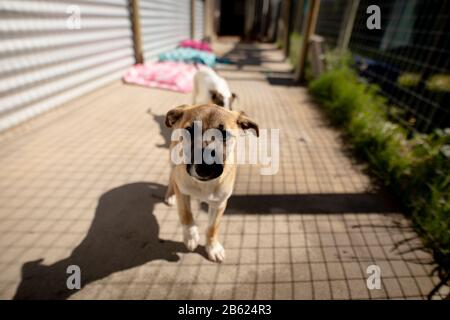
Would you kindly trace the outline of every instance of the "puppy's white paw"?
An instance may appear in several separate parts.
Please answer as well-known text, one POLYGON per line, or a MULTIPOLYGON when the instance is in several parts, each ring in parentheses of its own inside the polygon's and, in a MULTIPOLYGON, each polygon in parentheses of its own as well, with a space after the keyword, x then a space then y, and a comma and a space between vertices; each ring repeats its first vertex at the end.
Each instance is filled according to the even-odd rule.
POLYGON ((205 248, 208 255, 209 259, 215 262, 222 262, 225 258, 225 251, 223 247, 219 242, 216 242, 210 245, 206 245, 206 248, 205 248))
POLYGON ((165 198, 165 203, 169 206, 174 206, 176 202, 176 196, 174 195, 170 196, 165 198))
POLYGON ((199 237, 198 227, 195 225, 191 225, 189 226, 183 226, 183 234, 184 242, 186 246, 189 251, 194 251, 197 247, 199 243, 200 235, 199 237))

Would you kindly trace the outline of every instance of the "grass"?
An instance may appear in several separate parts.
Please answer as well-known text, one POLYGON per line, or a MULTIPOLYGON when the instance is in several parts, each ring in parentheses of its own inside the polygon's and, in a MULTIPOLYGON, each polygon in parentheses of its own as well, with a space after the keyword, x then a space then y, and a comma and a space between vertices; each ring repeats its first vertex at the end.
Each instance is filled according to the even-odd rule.
POLYGON ((432 249, 436 260, 440 265, 445 278, 450 275, 450 129, 438 130, 428 135, 416 134, 409 138, 407 130, 398 124, 389 121, 386 99, 379 95, 379 87, 361 82, 357 74, 350 66, 350 59, 347 57, 333 61, 329 70, 309 84, 310 91, 322 104, 333 123, 343 129, 357 154, 369 162, 371 170, 378 179, 395 194, 411 217, 415 228, 421 236, 426 247, 432 249))

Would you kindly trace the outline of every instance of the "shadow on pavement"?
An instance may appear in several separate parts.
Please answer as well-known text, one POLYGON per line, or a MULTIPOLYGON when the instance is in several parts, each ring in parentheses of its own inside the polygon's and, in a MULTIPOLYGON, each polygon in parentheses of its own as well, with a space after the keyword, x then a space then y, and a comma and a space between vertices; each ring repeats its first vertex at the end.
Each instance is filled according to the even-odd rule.
POLYGON ((160 134, 162 138, 163 136, 164 142, 165 143, 157 145, 158 148, 165 148, 169 149, 171 141, 171 129, 167 128, 166 124, 165 126, 165 121, 166 115, 161 115, 153 114, 150 109, 148 112, 153 118, 153 119, 158 125, 160 129, 160 134))
MULTIPOLYGON (((102 195, 99 200, 94 219, 86 236, 67 258, 50 265, 42 265, 42 259, 25 263, 22 267, 22 279, 13 299, 66 299, 78 291, 67 289, 66 282, 69 275, 66 272, 68 266, 73 265, 79 266, 81 270, 81 283, 82 287, 92 282, 108 276, 116 272, 142 265, 154 260, 163 260, 174 262, 179 260, 178 253, 189 253, 182 242, 159 239, 159 225, 153 213, 154 205, 162 201, 166 187, 155 183, 132 183, 111 190, 102 195)), ((206 257, 204 247, 200 247, 194 252, 206 257)))
MULTIPOLYGON (((264 54, 271 51, 276 51, 279 49, 273 48, 268 49, 266 48, 258 48, 250 47, 242 42, 237 44, 221 58, 229 64, 237 69, 227 68, 223 69, 223 71, 230 72, 230 71, 251 72, 259 71, 265 74, 265 79, 258 79, 255 81, 268 81, 271 85, 290 86, 298 86, 294 78, 294 70, 292 67, 288 70, 272 70, 272 68, 263 67, 264 64, 277 65, 275 64, 283 65, 286 63, 284 58, 278 58, 271 57, 269 58, 264 54), (244 67, 249 67, 253 67, 248 70, 244 70, 244 67), (255 70, 254 67, 260 67, 259 69, 255 70)), ((243 79, 237 79, 241 81, 243 79)), ((247 79, 250 81, 253 79, 247 79)))
POLYGON ((394 200, 389 198, 387 195, 366 193, 344 194, 332 193, 334 194, 275 194, 253 195, 233 195, 228 202, 226 213, 238 213, 242 214, 249 213, 271 214, 280 213, 313 213, 317 214, 340 213, 393 213, 401 210, 394 200))

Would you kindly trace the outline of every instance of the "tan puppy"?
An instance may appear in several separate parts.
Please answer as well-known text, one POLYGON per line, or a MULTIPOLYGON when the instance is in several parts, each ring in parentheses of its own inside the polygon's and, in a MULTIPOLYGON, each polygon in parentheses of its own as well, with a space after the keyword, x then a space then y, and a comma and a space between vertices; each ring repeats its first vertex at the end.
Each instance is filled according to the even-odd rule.
MULTIPOLYGON (((259 135, 258 125, 250 119, 242 112, 231 111, 212 104, 192 106, 183 105, 169 111, 166 116, 166 126, 175 129, 185 129, 189 133, 198 132, 200 124, 201 128, 200 140, 196 145, 194 139, 199 139, 197 134, 190 135, 190 147, 192 152, 187 158, 192 160, 196 151, 200 151, 203 156, 207 152, 217 155, 222 159, 222 163, 211 163, 201 157, 200 161, 191 161, 187 164, 179 164, 173 165, 166 197, 166 202, 171 203, 170 199, 175 193, 180 221, 183 227, 184 243, 190 251, 195 250, 199 242, 199 233, 192 214, 190 202, 192 198, 209 204, 209 221, 206 233, 206 252, 212 261, 221 262, 225 257, 224 249, 218 240, 218 234, 220 221, 233 190, 236 174, 236 165, 234 160, 235 133, 241 130, 253 129, 259 135), (212 143, 202 134, 213 131, 221 133, 226 146, 218 148, 216 144, 212 143)), ((174 148, 180 149, 180 141, 172 141, 170 148, 172 154, 174 148)))

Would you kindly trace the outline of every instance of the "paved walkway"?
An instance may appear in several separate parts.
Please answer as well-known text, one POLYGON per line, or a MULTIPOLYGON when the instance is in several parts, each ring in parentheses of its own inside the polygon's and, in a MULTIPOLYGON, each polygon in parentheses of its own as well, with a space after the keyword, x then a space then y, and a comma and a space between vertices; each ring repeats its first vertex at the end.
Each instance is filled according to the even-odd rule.
MULTIPOLYGON (((425 298, 439 281, 431 272, 435 266, 430 255, 420 249, 420 241, 395 205, 373 187, 361 164, 355 164, 335 130, 331 129, 305 89, 289 85, 290 67, 284 63, 280 52, 270 45, 235 45, 232 41, 215 44, 217 52, 225 53, 235 64, 221 66, 221 71, 239 97, 237 108, 253 116, 263 128, 279 128, 281 139, 281 165, 276 176, 260 176, 258 166, 240 167, 235 193, 226 212, 221 230, 221 239, 227 253, 226 261, 219 265, 206 260, 203 245, 195 253, 188 253, 181 241, 181 232, 175 208, 170 208, 161 202, 168 177, 168 132, 163 125, 165 113, 174 106, 190 102, 190 96, 159 90, 154 90, 114 83, 0 135, 0 298, 143 299, 197 298, 202 299, 306 299, 425 298), (72 291, 66 289, 67 265, 81 266, 83 289, 72 291), (368 290, 366 268, 375 264, 381 269, 381 289, 368 290)), ((198 207, 197 217, 202 231, 206 226, 206 213, 198 207)), ((440 296, 448 296, 448 288, 442 288, 440 296)))

